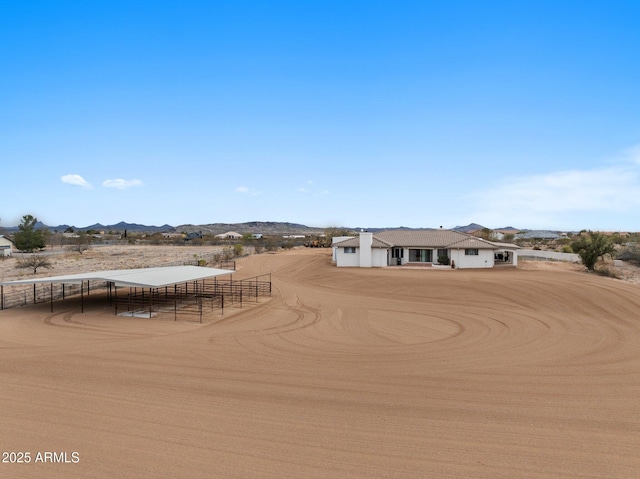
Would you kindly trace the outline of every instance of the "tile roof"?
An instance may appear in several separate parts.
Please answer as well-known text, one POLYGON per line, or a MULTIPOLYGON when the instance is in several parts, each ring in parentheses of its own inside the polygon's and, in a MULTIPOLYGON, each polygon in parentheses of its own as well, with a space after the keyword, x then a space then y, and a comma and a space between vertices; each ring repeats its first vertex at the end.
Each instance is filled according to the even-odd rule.
MULTIPOLYGON (((454 248, 498 249, 497 245, 491 242, 463 233, 451 230, 437 229, 428 229, 424 230, 390 230, 373 233, 372 248, 387 248, 396 246, 401 247, 454 248)), ((359 247, 359 237, 355 237, 335 244, 334 246, 341 247, 359 247)))

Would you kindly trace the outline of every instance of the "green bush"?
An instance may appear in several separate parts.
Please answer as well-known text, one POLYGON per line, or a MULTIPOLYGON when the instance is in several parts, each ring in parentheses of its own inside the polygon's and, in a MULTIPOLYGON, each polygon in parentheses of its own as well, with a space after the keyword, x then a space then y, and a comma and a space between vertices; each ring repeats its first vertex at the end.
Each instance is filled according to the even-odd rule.
POLYGON ((579 239, 571 244, 572 248, 580 257, 583 264, 588 270, 593 271, 598 260, 608 256, 612 256, 615 252, 615 245, 608 237, 601 233, 589 231, 585 235, 581 235, 579 239))

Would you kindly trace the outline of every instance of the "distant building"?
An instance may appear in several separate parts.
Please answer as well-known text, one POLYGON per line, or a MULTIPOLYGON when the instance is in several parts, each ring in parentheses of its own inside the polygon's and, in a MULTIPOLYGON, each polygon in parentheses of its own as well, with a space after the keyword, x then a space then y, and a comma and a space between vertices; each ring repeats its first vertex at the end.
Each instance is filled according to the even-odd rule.
POLYGON ((551 240, 560 238, 562 236, 558 232, 554 231, 544 230, 529 230, 527 231, 522 231, 514 236, 517 239, 546 239, 551 240))
POLYGON ((228 232, 216 235, 215 236, 216 239, 241 239, 243 235, 236 232, 230 231, 228 232))
POLYGON ((0 235, 0 256, 6 256, 4 257, 11 256, 12 254, 12 249, 14 245, 12 240, 7 237, 3 235, 0 235))

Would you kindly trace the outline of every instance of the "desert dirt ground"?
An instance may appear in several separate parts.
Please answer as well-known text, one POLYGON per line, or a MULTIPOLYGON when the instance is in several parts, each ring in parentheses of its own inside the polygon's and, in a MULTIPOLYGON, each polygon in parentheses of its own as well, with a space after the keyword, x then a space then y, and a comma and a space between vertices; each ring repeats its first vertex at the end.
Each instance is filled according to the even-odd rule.
POLYGON ((162 478, 640 478, 640 285, 584 273, 575 265, 524 263, 517 269, 471 270, 339 269, 330 264, 330 251, 319 249, 258 255, 238 261, 238 275, 273 274, 273 296, 251 306, 198 322, 117 317, 97 304, 81 313, 72 299, 50 312, 48 303, 0 311, 0 449, 4 452, 30 452, 30 464, 0 464, 0 477, 53 478, 155 477, 162 478), (35 462, 38 452, 67 452, 69 463, 35 462))

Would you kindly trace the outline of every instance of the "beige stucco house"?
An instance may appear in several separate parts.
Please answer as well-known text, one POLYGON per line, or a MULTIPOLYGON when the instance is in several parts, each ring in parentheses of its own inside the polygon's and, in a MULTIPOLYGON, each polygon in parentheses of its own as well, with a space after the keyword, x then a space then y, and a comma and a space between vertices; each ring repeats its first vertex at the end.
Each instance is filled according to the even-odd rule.
POLYGON ((335 242, 333 246, 333 258, 338 267, 378 267, 412 265, 427 265, 434 266, 447 265, 455 269, 478 268, 492 268, 497 265, 508 265, 517 266, 517 252, 519 248, 517 245, 492 242, 457 231, 440 229, 428 229, 424 230, 391 230, 374 233, 362 232, 358 236, 335 242))

